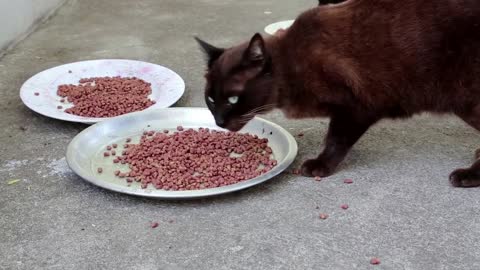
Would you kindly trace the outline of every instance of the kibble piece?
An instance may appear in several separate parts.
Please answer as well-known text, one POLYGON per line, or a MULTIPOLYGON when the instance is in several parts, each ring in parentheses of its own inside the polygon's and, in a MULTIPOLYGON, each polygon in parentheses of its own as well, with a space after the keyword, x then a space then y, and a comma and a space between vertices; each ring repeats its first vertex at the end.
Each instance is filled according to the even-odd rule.
POLYGON ((376 265, 380 264, 380 259, 376 258, 372 258, 370 261, 370 262, 372 265, 376 265))
POLYGON ((114 148, 117 148, 119 146, 116 144, 112 144, 113 149, 114 148))
POLYGON ((342 203, 341 208, 345 210, 349 208, 348 204, 343 204, 342 203))
POLYGON ((128 143, 130 143, 132 139, 131 138, 127 138, 126 141, 128 143))
POLYGON ((103 168, 99 167, 97 170, 97 171, 99 174, 103 172, 103 168))
POLYGON ((106 149, 110 151, 111 149, 112 151, 112 147, 111 146, 107 146, 106 149))
POLYGON ((178 126, 177 129, 178 131, 182 131, 185 129, 181 126, 178 126))
POLYGON ((351 179, 345 179, 344 182, 346 184, 352 184, 353 182, 353 180, 351 179))
POLYGON ((315 179, 315 181, 321 181, 322 180, 321 177, 317 176, 313 179, 315 179))
POLYGON ((304 133, 298 133, 297 136, 299 137, 303 137, 304 135, 304 133))
POLYGON ((110 155, 110 153, 108 152, 104 152, 104 157, 109 157, 110 155))
POLYGON ((319 218, 323 220, 327 219, 329 216, 328 214, 323 213, 319 215, 319 218))
POLYGON ((58 107, 57 105, 57 109, 62 109, 63 107, 59 105, 58 107))
POLYGON ((155 228, 159 226, 159 223, 158 222, 154 222, 151 224, 151 228, 155 228))
POLYGON ((111 155, 115 156, 116 155, 116 151, 114 150, 112 150, 111 153, 111 155))
POLYGON ((118 170, 117 170, 114 172, 115 176, 119 176, 120 173, 122 173, 118 170))
POLYGON ((34 94, 35 96, 39 96, 41 94, 39 92, 35 92, 34 94))

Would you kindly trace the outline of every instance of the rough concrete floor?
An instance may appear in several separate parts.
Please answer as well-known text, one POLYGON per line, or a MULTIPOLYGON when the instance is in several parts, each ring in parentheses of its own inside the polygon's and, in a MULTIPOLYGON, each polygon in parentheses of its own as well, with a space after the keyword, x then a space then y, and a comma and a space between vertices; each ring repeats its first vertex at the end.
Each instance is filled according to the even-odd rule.
MULTIPOLYGON (((231 0, 161 0, 85 0, 69 2, 58 14, 0 61, 0 200, 0 269, 422 269, 480 269, 480 189, 455 189, 448 184, 447 177, 451 169, 471 164, 474 149, 479 145, 478 134, 455 118, 425 116, 402 122, 385 121, 376 126, 358 143, 336 175, 320 182, 285 174, 263 185, 228 196, 200 201, 170 202, 142 199, 109 192, 86 183, 69 171, 64 158, 67 143, 86 126, 52 120, 35 114, 22 105, 18 95, 19 88, 26 79, 43 69, 74 61, 99 58, 126 58, 150 61, 171 67, 184 77, 187 84, 187 93, 177 106, 202 106, 203 59, 191 37, 196 34, 219 45, 226 46, 245 39, 271 22, 291 18, 300 11, 312 6, 317 1, 231 0), (375 256, 381 259, 381 266, 371 266, 368 261, 375 256), (149 227, 150 221, 158 221, 161 225, 154 230, 149 227), (331 216, 326 221, 318 218, 321 211, 331 216), (351 185, 343 184, 344 177, 356 181, 351 185), (7 185, 9 179, 22 179, 17 184, 7 185), (344 202, 351 206, 347 211, 339 208, 344 202)), ((326 121, 286 121, 279 112, 266 116, 295 133, 304 132, 305 136, 299 140, 300 152, 295 166, 308 157, 316 155, 326 129, 326 121)))

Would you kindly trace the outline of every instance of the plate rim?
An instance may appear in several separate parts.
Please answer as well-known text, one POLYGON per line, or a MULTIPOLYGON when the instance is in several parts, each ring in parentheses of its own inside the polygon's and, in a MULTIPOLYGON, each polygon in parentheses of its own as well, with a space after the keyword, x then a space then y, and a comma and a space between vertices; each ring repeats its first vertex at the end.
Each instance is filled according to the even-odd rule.
MULTIPOLYGON (((179 91, 179 96, 174 100, 165 108, 169 108, 180 100, 185 94, 186 86, 184 79, 176 72, 172 69, 166 66, 149 62, 138 60, 127 59, 117 58, 104 58, 100 59, 96 59, 77 61, 63 64, 51 67, 38 72, 33 75, 26 80, 21 86, 19 91, 19 95, 22 102, 27 108, 45 117, 58 120, 75 123, 89 124, 93 124, 109 120, 120 116, 112 117, 99 118, 91 117, 83 117, 85 120, 81 120, 82 116, 76 116, 81 118, 77 120, 72 119, 68 119, 68 117, 56 116, 49 115, 41 111, 36 108, 29 106, 24 96, 24 89, 27 84, 37 76, 52 69, 80 63, 90 62, 111 61, 124 61, 141 63, 153 65, 161 67, 166 69, 172 72, 174 76, 178 78, 181 85, 181 91, 179 91)), ((149 108, 147 108, 139 112, 142 112, 149 108)), ((162 107, 157 109, 163 109, 162 107)))
POLYGON ((274 127, 281 132, 287 139, 289 146, 287 154, 281 163, 277 165, 276 170, 272 170, 255 178, 247 180, 231 185, 215 188, 197 190, 183 191, 176 191, 154 190, 151 192, 142 192, 141 194, 130 189, 104 181, 99 180, 84 174, 82 170, 73 161, 73 147, 83 134, 102 125, 108 124, 108 121, 119 121, 123 118, 135 118, 142 114, 153 113, 157 111, 176 110, 197 110, 206 111, 209 109, 202 107, 175 107, 171 108, 164 108, 146 112, 135 112, 117 117, 107 121, 100 122, 85 129, 76 135, 67 146, 66 155, 66 160, 70 169, 78 176, 89 183, 107 190, 119 193, 140 197, 164 200, 176 200, 199 199, 209 197, 218 196, 239 191, 253 186, 258 185, 270 180, 284 171, 293 163, 298 153, 298 145, 292 134, 282 127, 275 123, 260 117, 255 117, 255 119, 268 124, 274 127), (158 194, 159 191, 163 194, 158 194))
POLYGON ((273 25, 278 24, 284 22, 289 22, 291 21, 293 25, 293 22, 295 22, 295 19, 289 19, 285 20, 280 20, 276 22, 271 23, 264 27, 264 32, 268 34, 269 35, 273 35, 276 33, 270 33, 270 32, 266 30, 273 25))

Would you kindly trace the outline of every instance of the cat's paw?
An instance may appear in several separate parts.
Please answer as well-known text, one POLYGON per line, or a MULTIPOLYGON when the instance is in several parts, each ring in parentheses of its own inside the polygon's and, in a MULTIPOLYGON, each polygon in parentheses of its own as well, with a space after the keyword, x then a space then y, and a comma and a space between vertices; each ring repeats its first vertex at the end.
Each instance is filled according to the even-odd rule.
POLYGON ((480 176, 476 172, 471 169, 458 169, 453 172, 450 175, 449 179, 451 184, 455 187, 476 187, 480 186, 480 176))
POLYGON ((301 168, 301 172, 303 176, 312 177, 325 177, 329 176, 333 174, 335 168, 330 168, 332 167, 327 166, 327 164, 321 160, 317 159, 311 159, 304 162, 301 168))

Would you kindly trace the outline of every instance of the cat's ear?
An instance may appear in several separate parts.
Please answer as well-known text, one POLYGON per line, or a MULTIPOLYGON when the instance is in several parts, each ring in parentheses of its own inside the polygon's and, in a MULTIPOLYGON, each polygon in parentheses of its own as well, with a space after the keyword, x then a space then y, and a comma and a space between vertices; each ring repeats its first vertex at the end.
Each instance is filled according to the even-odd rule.
POLYGON ((265 62, 267 55, 265 44, 263 37, 258 33, 256 33, 251 39, 246 51, 245 50, 244 59, 251 63, 261 63, 261 64, 265 63, 265 62))
POLYGON ((221 48, 218 48, 206 42, 195 36, 196 37, 194 37, 197 42, 206 55, 208 63, 208 67, 211 67, 214 61, 215 61, 223 54, 225 50, 221 48))

